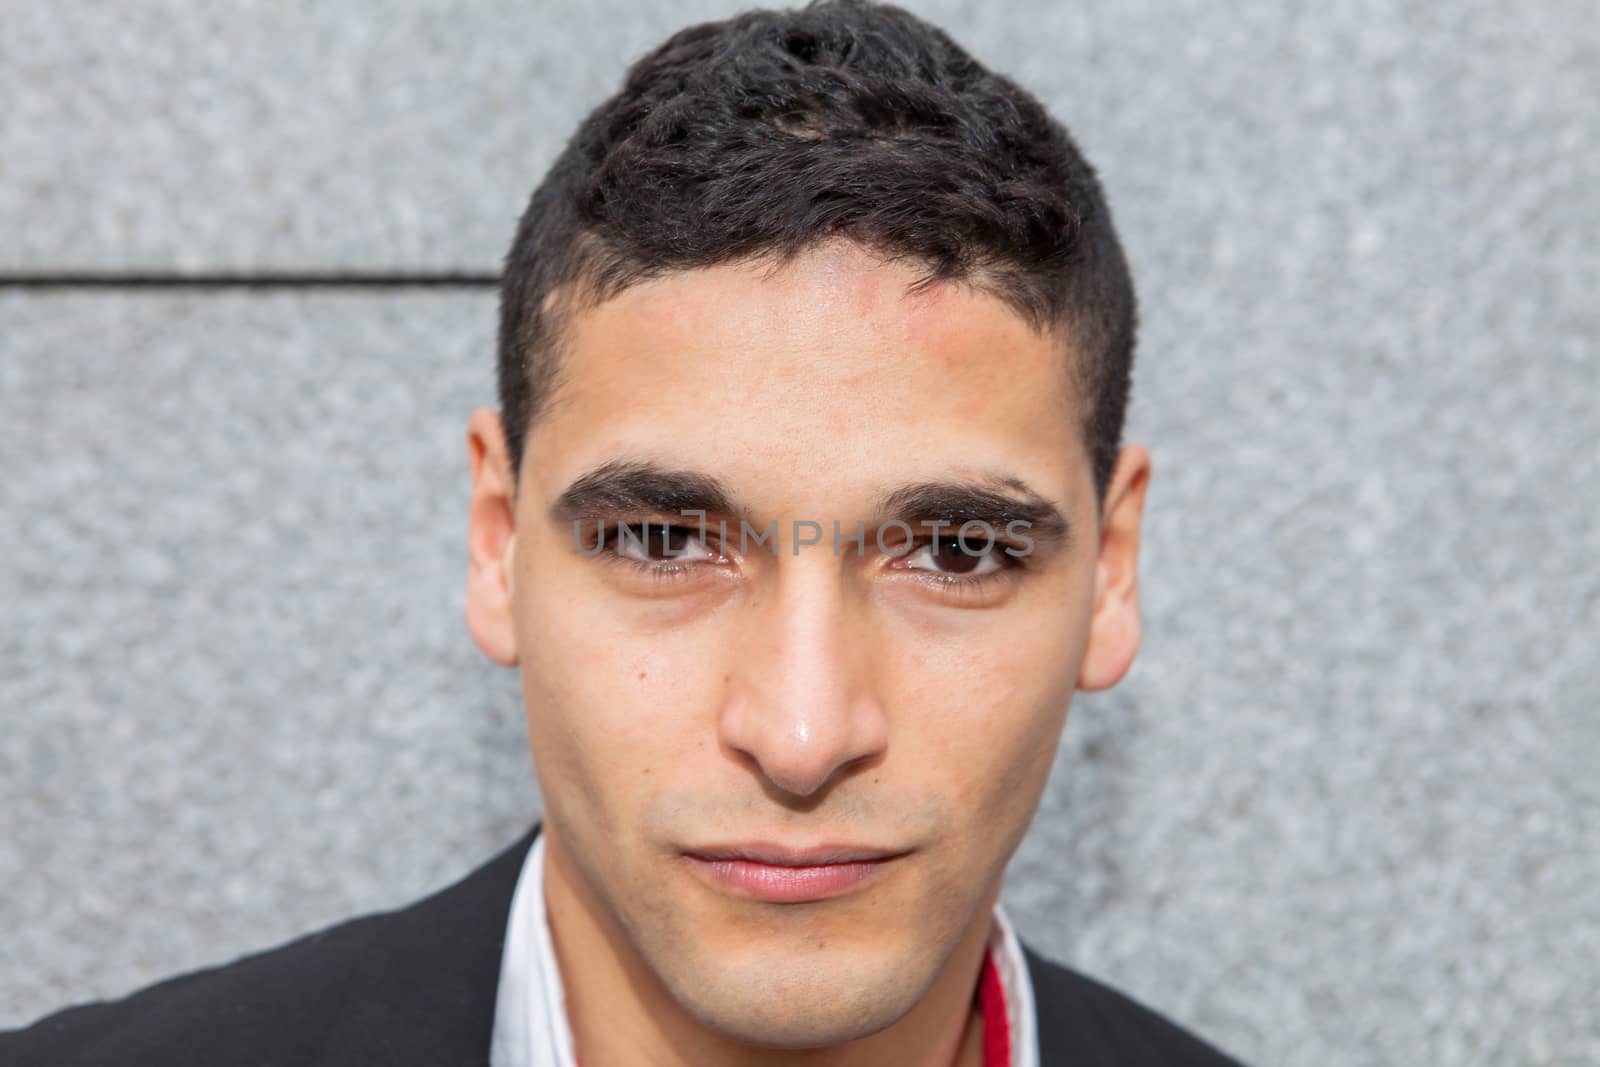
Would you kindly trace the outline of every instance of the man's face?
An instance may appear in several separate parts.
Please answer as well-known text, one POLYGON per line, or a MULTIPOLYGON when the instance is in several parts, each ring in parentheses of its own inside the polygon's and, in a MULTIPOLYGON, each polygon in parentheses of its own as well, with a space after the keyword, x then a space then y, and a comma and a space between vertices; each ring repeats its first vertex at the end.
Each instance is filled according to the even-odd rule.
MULTIPOLYGON (((509 607, 503 630, 473 591, 474 633, 505 662, 520 662, 530 740, 545 802, 547 861, 587 912, 696 1020, 738 1041, 791 1046, 834 1044, 877 1031, 903 1016, 927 991, 957 943, 985 928, 1001 875, 1037 804, 1101 609, 1100 525, 1060 338, 1036 335, 998 299, 949 284, 907 296, 914 272, 835 241, 773 273, 766 262, 671 273, 572 317, 559 396, 530 430, 504 563, 509 607), (964 552, 918 523, 977 515, 1002 538, 988 553, 976 527, 964 552), (616 524, 649 522, 657 532, 617 549, 616 524), (706 537, 677 509, 712 502, 706 537), (795 521, 820 526, 820 542, 795 548, 795 521), (865 548, 832 539, 835 519, 845 536, 865 522, 865 548), (1006 535, 1006 519, 1021 516, 1031 545, 1006 535), (612 538, 593 556, 599 521, 612 538), (776 521, 778 541, 755 542, 776 521), (663 539, 659 523, 686 528, 663 539)), ((1099 652, 1101 684, 1124 671, 1138 637, 1123 624, 1121 646, 1099 652)))

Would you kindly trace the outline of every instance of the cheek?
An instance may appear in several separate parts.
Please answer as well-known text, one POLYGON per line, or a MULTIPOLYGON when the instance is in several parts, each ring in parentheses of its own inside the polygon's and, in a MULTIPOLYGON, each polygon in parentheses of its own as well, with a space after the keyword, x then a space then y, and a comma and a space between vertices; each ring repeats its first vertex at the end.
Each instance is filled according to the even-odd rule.
POLYGON ((1051 626, 1010 626, 979 631, 958 642, 902 657, 899 742, 911 751, 902 767, 922 779, 926 788, 941 790, 953 803, 953 809, 981 835, 994 835, 996 844, 1021 835, 1049 773, 1072 696, 1082 654, 1082 639, 1064 619, 1051 626))
POLYGON ((720 664, 694 627, 646 633, 631 627, 625 616, 609 608, 606 596, 572 582, 572 596, 565 592, 566 583, 549 569, 517 606, 522 683, 530 742, 546 803, 572 798, 560 806, 568 820, 603 821, 609 833, 638 825, 637 814, 651 794, 683 774, 714 737, 710 719, 721 677, 720 664))

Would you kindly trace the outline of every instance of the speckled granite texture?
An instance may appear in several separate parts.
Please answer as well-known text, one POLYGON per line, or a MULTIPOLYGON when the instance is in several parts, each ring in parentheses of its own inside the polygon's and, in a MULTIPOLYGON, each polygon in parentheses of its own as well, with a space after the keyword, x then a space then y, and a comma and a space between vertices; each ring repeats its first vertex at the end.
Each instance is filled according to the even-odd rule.
MULTIPOLYGON (((1146 309, 1129 435, 1155 454, 1143 572, 1147 641, 1123 686, 1077 700, 1045 805, 1013 869, 1006 900, 1038 946, 1141 997, 1254 1064, 1594 1065, 1600 1056, 1600 326, 1600 21, 1584 3, 1131 3, 912 4, 1039 93, 1075 131, 1109 187, 1146 309)), ((466 871, 516 834, 537 811, 514 676, 482 661, 462 623, 466 414, 492 399, 493 294, 488 291, 40 291, 0 287, 0 995, 0 1026, 274 943, 351 914, 406 902, 466 871)), ((580 113, 612 87, 627 60, 682 22, 735 10, 735 4, 502 3, 137 5, 12 4, 0 43, 0 276, 70 271, 494 271, 526 194, 580 113)))

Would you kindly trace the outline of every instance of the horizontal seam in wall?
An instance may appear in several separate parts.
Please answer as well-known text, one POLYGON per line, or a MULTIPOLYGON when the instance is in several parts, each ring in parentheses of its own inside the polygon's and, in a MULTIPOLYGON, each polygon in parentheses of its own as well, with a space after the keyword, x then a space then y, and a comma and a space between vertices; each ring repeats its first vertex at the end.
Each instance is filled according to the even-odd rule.
POLYGON ((61 289, 121 289, 125 290, 182 289, 303 289, 326 288, 443 288, 480 289, 498 286, 498 274, 484 273, 422 272, 416 273, 345 272, 162 273, 70 272, 25 274, 0 272, 0 289, 54 290, 61 289))

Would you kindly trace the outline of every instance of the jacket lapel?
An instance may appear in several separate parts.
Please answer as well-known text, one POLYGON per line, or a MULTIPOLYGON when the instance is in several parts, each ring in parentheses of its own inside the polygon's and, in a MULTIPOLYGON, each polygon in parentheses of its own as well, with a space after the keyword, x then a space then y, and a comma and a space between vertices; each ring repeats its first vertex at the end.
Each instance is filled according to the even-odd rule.
POLYGON ((460 881, 415 904, 379 917, 361 963, 353 970, 342 1004, 334 1011, 321 1063, 325 1067, 351 1067, 381 1063, 391 1067, 482 1067, 488 1060, 502 951, 511 898, 525 858, 540 828, 537 824, 512 845, 460 881))

